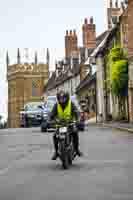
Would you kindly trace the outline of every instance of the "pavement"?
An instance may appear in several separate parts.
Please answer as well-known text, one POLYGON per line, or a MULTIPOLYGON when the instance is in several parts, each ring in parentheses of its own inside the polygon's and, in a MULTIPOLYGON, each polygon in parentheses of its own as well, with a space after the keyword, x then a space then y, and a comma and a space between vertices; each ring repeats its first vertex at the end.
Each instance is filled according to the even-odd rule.
POLYGON ((92 118, 88 120, 86 120, 85 124, 88 125, 92 125, 90 124, 94 125, 94 124, 99 126, 99 125, 103 127, 106 127, 116 129, 123 131, 127 131, 128 132, 133 133, 133 123, 123 122, 124 121, 119 122, 121 121, 115 122, 117 121, 103 122, 97 122, 96 124, 96 118, 92 118))
POLYGON ((63 170, 59 159, 56 161, 52 161, 51 158, 53 152, 52 133, 41 133, 39 128, 17 129, 0 130, 0 200, 79 200, 133 200, 133 159, 132 155, 133 149, 133 135, 126 132, 122 135, 120 130, 111 129, 107 127, 99 126, 95 124, 91 124, 91 126, 86 126, 85 131, 79 133, 80 139, 80 148, 84 155, 83 157, 79 158, 78 157, 74 160, 73 164, 69 170, 63 170))

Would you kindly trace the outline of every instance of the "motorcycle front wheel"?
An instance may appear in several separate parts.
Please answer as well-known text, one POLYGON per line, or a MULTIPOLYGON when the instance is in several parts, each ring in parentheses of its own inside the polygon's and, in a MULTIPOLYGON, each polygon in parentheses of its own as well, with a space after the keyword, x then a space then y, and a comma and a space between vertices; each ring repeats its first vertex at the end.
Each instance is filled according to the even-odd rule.
POLYGON ((61 148, 61 154, 62 166, 64 169, 68 169, 69 167, 69 161, 68 152, 66 152, 65 147, 65 143, 63 140, 60 144, 61 146, 60 150, 61 148))

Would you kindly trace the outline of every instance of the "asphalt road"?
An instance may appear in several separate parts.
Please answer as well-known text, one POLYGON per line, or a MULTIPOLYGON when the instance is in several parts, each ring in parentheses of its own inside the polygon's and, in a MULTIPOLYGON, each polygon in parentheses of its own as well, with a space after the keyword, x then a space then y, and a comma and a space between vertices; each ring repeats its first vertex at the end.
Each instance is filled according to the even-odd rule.
POLYGON ((41 134, 39 128, 19 129, 0 130, 0 200, 75 200, 133 200, 133 135, 126 133, 106 128, 102 128, 94 126, 89 126, 86 131, 80 133, 80 147, 84 154, 83 158, 76 158, 72 167, 68 170, 63 170, 60 161, 51 161, 52 151, 53 153, 52 138, 52 133, 41 134))

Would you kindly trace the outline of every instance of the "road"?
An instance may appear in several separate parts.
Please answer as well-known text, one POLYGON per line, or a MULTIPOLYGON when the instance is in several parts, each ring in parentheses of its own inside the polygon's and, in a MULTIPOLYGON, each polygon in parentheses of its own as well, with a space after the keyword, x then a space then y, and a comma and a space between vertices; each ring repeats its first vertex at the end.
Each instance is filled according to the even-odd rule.
POLYGON ((90 125, 92 126, 86 127, 86 131, 80 133, 80 147, 84 154, 83 158, 76 158, 72 167, 68 170, 62 170, 60 160, 52 161, 51 158, 53 152, 52 137, 52 133, 41 134, 39 128, 17 129, 0 130, 0 200, 79 200, 133 200, 133 135, 115 130, 90 125))

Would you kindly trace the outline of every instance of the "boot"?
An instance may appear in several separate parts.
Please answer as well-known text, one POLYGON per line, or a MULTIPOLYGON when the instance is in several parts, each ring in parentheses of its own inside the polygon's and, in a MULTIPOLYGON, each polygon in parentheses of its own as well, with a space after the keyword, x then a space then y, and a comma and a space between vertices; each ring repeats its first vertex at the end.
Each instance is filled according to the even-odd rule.
POLYGON ((73 133, 73 140, 74 146, 76 153, 79 157, 83 156, 83 154, 79 149, 79 138, 78 133, 77 131, 74 135, 73 133))
POLYGON ((55 151, 52 157, 52 160, 56 160, 58 156, 58 153, 56 152, 55 151))
POLYGON ((83 155, 83 153, 78 149, 77 151, 76 149, 76 154, 80 157, 84 156, 83 155))

